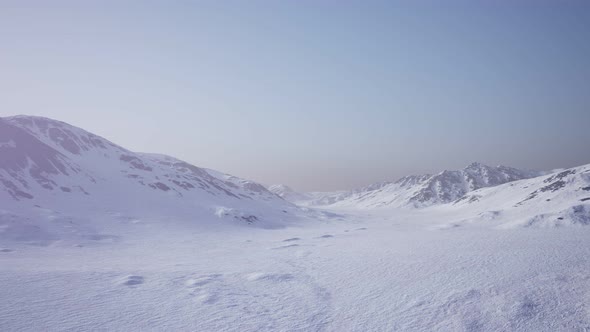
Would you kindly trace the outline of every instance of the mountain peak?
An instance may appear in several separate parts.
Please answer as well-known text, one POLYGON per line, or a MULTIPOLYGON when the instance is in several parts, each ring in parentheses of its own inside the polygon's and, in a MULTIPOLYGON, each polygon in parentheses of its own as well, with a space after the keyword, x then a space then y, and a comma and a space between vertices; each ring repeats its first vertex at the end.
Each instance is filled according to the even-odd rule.
POLYGON ((18 115, 8 117, 0 118, 4 122, 34 137, 42 143, 47 145, 57 151, 66 155, 79 155, 89 151, 114 149, 121 151, 128 152, 129 151, 111 142, 106 139, 82 129, 61 121, 39 116, 18 115))
POLYGON ((474 161, 465 167, 464 169, 474 169, 489 168, 493 168, 480 162, 474 161))
POLYGON ((0 119, 4 120, 16 125, 31 127, 45 128, 49 126, 75 128, 79 130, 83 130, 65 122, 46 117, 41 116, 27 115, 13 115, 15 116, 0 117, 0 119))

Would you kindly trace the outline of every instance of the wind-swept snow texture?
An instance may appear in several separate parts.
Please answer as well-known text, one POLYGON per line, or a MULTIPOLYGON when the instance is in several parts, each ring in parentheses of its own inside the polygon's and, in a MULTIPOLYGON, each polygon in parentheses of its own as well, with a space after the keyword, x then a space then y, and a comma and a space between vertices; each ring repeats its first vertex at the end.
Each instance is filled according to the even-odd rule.
POLYGON ((300 227, 291 227, 271 230, 256 228, 232 227, 210 230, 170 227, 160 220, 150 220, 148 224, 139 223, 137 233, 122 234, 116 242, 105 238, 99 245, 54 245, 46 247, 0 242, 0 331, 146 331, 510 331, 584 331, 590 328, 590 245, 590 227, 492 229, 489 219, 452 228, 436 228, 440 224, 459 216, 423 210, 380 212, 352 212, 300 227))

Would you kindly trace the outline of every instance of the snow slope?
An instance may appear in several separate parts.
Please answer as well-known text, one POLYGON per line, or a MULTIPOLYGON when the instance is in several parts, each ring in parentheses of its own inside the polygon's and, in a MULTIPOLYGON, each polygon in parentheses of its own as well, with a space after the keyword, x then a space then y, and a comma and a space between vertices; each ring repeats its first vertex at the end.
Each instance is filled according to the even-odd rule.
POLYGON ((463 222, 480 222, 484 220, 493 220, 504 228, 515 227, 551 227, 571 225, 590 225, 590 164, 565 170, 552 174, 530 179, 513 182, 490 188, 486 188, 474 191, 452 203, 450 209, 474 214, 468 218, 463 222))
POLYGON ((258 227, 283 227, 290 222, 297 220, 302 211, 267 190, 260 184, 231 176, 219 177, 211 175, 211 171, 197 167, 183 161, 163 155, 136 153, 114 144, 100 137, 62 122, 44 118, 27 116, 0 118, 0 238, 7 238, 46 242, 67 236, 87 235, 101 232, 96 228, 105 228, 108 221, 96 221, 106 215, 112 215, 123 221, 135 221, 156 216, 189 221, 202 224, 215 223, 246 224, 258 227))

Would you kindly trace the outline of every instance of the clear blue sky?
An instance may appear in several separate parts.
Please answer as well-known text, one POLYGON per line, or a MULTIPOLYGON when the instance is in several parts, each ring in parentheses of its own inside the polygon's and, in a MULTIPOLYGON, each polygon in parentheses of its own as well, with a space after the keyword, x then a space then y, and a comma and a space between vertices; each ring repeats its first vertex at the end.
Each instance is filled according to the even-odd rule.
POLYGON ((267 183, 285 183, 302 190, 344 189, 410 174, 459 168, 473 161, 541 169, 572 166, 590 162, 590 1, 444 1, 339 1, 4 1, 0 2, 0 116, 19 114, 41 115, 69 122, 105 137, 134 151, 166 153, 196 164, 267 183))

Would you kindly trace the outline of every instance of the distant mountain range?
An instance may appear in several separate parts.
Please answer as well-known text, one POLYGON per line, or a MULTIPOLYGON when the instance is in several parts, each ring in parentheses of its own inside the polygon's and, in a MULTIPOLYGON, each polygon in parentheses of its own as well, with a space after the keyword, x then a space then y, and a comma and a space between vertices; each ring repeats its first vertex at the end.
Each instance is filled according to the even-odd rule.
POLYGON ((440 228, 449 228, 458 227, 468 223, 484 223, 495 222, 496 227, 502 228, 523 227, 556 227, 568 225, 590 225, 590 164, 551 172, 543 172, 524 170, 503 166, 490 167, 479 163, 473 163, 462 169, 454 171, 443 171, 434 175, 406 176, 394 182, 382 182, 351 191, 328 193, 298 193, 286 186, 270 185, 269 190, 286 199, 300 205, 328 209, 369 209, 430 208, 430 212, 464 216, 459 219, 441 224, 440 228))
POLYGON ((450 171, 446 170, 436 174, 417 175, 407 176, 393 182, 381 182, 365 187, 345 192, 323 193, 298 193, 283 185, 268 186, 270 191, 292 202, 303 205, 314 206, 350 207, 359 208, 402 207, 424 207, 452 202, 462 197, 469 192, 482 188, 495 186, 514 181, 531 178, 542 175, 542 172, 518 169, 504 166, 491 167, 480 163, 475 162, 460 170, 450 171))

